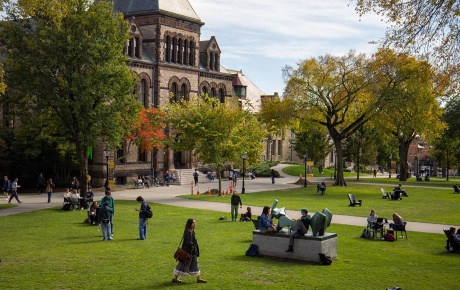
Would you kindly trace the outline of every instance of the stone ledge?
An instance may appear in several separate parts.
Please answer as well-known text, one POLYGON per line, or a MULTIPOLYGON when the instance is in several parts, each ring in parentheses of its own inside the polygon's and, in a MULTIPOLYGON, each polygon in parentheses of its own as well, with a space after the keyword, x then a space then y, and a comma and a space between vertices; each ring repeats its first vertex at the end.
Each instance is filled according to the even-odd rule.
POLYGON ((318 253, 323 253, 335 260, 337 257, 337 243, 338 239, 336 233, 326 233, 322 236, 313 237, 310 231, 306 236, 294 239, 294 252, 285 252, 288 247, 289 241, 289 235, 286 229, 278 233, 272 234, 262 234, 257 230, 253 232, 253 239, 252 243, 258 245, 260 255, 265 256, 270 256, 280 258, 308 261, 319 262, 319 258, 318 253))

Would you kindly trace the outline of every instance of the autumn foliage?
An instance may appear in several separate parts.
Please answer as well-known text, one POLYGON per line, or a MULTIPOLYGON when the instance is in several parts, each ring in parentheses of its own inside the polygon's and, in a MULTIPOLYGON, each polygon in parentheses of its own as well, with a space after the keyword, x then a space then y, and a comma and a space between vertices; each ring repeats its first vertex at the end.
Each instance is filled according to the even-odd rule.
POLYGON ((142 151, 150 151, 154 148, 162 147, 163 141, 166 136, 163 132, 164 125, 163 120, 166 114, 162 112, 155 108, 144 108, 139 112, 139 116, 138 120, 134 126, 132 134, 127 138, 136 144, 142 151))

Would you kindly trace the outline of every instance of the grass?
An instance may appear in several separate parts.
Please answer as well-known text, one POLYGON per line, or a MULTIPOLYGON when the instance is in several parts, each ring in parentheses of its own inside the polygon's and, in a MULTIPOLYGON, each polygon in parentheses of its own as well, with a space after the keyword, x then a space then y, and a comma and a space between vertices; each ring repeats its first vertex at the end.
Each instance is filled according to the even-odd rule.
MULTIPOLYGON (((288 175, 295 176, 299 176, 300 174, 305 177, 305 169, 304 165, 290 165, 292 166, 283 167, 282 172, 288 175)), ((323 169, 323 174, 320 174, 317 167, 313 167, 313 176, 316 177, 330 177, 332 178, 334 174, 334 169, 324 168, 323 169)), ((355 177, 357 176, 356 172, 344 172, 344 176, 347 177, 355 177)), ((370 174, 360 173, 360 176, 370 176, 370 174)))
MULTIPOLYGON (((266 205, 271 206, 275 198, 278 199, 278 207, 285 207, 290 210, 299 210, 303 207, 307 207, 311 212, 320 211, 324 208, 328 208, 333 214, 367 217, 371 209, 376 209, 378 216, 390 218, 394 212, 400 213, 406 221, 448 224, 460 220, 460 212, 458 209, 458 205, 460 198, 459 194, 452 194, 453 190, 441 188, 405 187, 406 191, 410 197, 404 198, 400 201, 394 201, 386 199, 382 199, 381 187, 385 188, 386 191, 390 191, 396 184, 394 182, 391 186, 383 186, 379 185, 350 183, 348 187, 340 187, 328 186, 325 195, 318 194, 315 185, 308 185, 307 188, 301 187, 296 189, 279 191, 259 192, 241 195, 242 199, 244 205, 264 206, 266 205), (362 207, 349 207, 348 193, 354 193, 356 200, 361 199, 363 203, 362 207)), ((199 199, 207 201, 230 203, 230 194, 219 198, 215 195, 185 195, 182 197, 190 199, 199 199)), ((258 215, 261 213, 254 213, 258 215)))
MULTIPOLYGON (((459 254, 444 254, 445 239, 444 235, 409 232, 409 240, 402 240, 392 243, 358 238, 363 228, 332 224, 328 231, 339 233, 338 258, 331 266, 320 266, 316 263, 306 263, 262 257, 248 257, 244 255, 252 239, 253 223, 235 223, 217 220, 223 213, 153 204, 154 216, 149 222, 147 241, 138 241, 137 214, 133 209, 139 206, 135 201, 117 201, 116 208, 114 241, 102 242, 102 238, 96 227, 82 223, 86 213, 79 211, 64 212, 58 209, 43 210, 0 218, 0 231, 2 235, 0 289, 177 289, 184 286, 188 289, 296 289, 300 287, 308 289, 383 289, 397 285, 403 289, 447 289, 453 285, 458 272, 459 254), (208 284, 196 284, 193 278, 184 279, 185 285, 180 286, 170 283, 175 262, 172 256, 180 240, 185 222, 190 216, 197 220, 196 234, 199 242, 201 255, 199 260, 203 278, 208 279, 208 284)), ((252 196, 264 199, 264 194, 252 194, 244 197, 252 196)), ((290 192, 282 192, 287 197, 291 196, 290 192)), ((450 216, 446 213, 445 220, 451 220, 450 216)), ((273 194, 266 194, 267 198, 271 198, 273 194)))

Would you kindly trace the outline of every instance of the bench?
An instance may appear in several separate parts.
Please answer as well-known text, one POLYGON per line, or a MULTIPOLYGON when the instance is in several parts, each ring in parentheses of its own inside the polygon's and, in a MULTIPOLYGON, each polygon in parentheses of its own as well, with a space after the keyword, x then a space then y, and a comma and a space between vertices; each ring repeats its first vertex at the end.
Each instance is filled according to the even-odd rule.
POLYGON ((390 192, 385 192, 385 191, 382 187, 381 189, 382 195, 382 199, 390 198, 391 194, 390 192))
POLYGON ((253 238, 252 243, 257 245, 259 250, 259 254, 263 256, 268 256, 280 258, 314 262, 319 262, 319 258, 318 253, 323 253, 335 260, 337 257, 337 233, 323 233, 325 235, 313 237, 311 232, 309 232, 303 236, 295 239, 293 248, 294 252, 285 252, 286 249, 289 243, 289 235, 287 229, 283 229, 279 233, 269 234, 265 234, 261 233, 257 230, 253 231, 253 238))
POLYGON ((356 201, 354 194, 348 194, 348 197, 350 202, 349 206, 354 206, 359 205, 361 208, 362 202, 362 200, 360 200, 356 201))

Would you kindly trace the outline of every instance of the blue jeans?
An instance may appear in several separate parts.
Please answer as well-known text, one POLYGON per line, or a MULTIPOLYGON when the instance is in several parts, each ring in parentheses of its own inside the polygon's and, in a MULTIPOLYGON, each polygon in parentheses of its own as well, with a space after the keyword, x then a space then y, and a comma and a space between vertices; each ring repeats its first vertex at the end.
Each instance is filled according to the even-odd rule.
POLYGON ((139 230, 140 238, 141 240, 145 240, 147 235, 147 218, 140 218, 139 221, 139 230))
POLYGON ((103 240, 105 241, 108 240, 112 240, 111 235, 112 234, 111 229, 111 224, 110 222, 108 223, 101 223, 101 228, 103 236, 103 240))
POLYGON ((50 192, 52 191, 48 192, 48 203, 52 202, 51 201, 52 192, 50 192))

